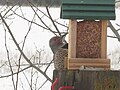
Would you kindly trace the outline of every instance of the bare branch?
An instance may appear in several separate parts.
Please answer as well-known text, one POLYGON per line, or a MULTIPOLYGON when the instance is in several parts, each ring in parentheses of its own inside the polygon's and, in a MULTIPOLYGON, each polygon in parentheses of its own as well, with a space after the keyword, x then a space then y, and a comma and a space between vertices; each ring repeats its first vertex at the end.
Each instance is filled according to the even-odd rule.
POLYGON ((120 31, 120 29, 117 29, 117 32, 120 31))
POLYGON ((9 27, 4 19, 0 13, 0 16, 2 20, 2 21, 5 25, 8 30, 8 31, 10 34, 14 42, 18 49, 25 59, 30 65, 32 67, 39 71, 42 75, 44 75, 52 84, 52 80, 41 70, 37 67, 32 64, 32 63, 23 52, 19 46, 16 40, 11 31, 9 27))
POLYGON ((22 86, 23 90, 26 90, 23 85, 24 85, 21 79, 20 79, 22 86))
POLYGON ((53 20, 51 15, 50 14, 48 6, 46 6, 46 9, 50 19, 52 22, 57 31, 60 37, 61 35, 61 34, 59 30, 54 22, 54 20, 53 20))
MULTIPOLYGON (((27 37, 31 29, 32 23, 31 21, 30 26, 27 33, 26 34, 24 38, 22 49, 22 52, 25 44, 25 42, 27 37)), ((19 58, 18 65, 18 72, 19 72, 21 64, 20 65, 21 61, 22 54, 21 53, 19 58)), ((18 81, 18 77, 19 73, 17 73, 16 88, 17 90, 18 81)), ((35 17, 35 13, 32 20, 33 21, 35 17)), ((22 8, 21 11, 22 13, 22 8)), ((24 15, 23 14, 23 16, 24 16, 24 15)))
MULTIPOLYGON (((45 16, 49 18, 49 16, 47 15, 41 10, 31 2, 28 0, 29 4, 33 6, 34 7, 45 16)), ((58 24, 67 28, 68 28, 68 26, 60 23, 61 22, 57 22, 55 19, 54 22, 58 24)))
MULTIPOLYGON (((29 83, 30 89, 31 87, 32 88, 28 78, 24 72, 23 73, 24 75, 26 80, 27 80, 28 85, 29 83)), ((31 90, 32 90, 33 89, 31 89, 31 90)))
MULTIPOLYGON (((4 16, 3 14, 3 19, 15 6, 16 4, 17 6, 18 2, 16 3, 11 7, 9 8, 7 12, 5 12, 4 16)), ((10 14, 9 16, 11 16, 10 14)), ((8 8, 8 7, 7 6, 7 8, 8 8)), ((1 11, 1 13, 2 13, 2 12, 1 11)))
POLYGON ((30 3, 30 6, 39 19, 43 24, 43 26, 44 24, 47 29, 48 27, 48 31, 49 30, 56 35, 56 34, 51 28, 50 29, 48 25, 47 27, 47 25, 37 13, 37 10, 36 12, 30 3))
POLYGON ((12 77, 12 81, 14 89, 15 90, 16 90, 15 84, 14 81, 14 75, 13 77, 14 73, 13 75, 13 69, 12 69, 10 60, 9 51, 7 45, 6 41, 7 43, 6 38, 6 29, 4 27, 5 33, 5 46, 7 54, 7 57, 9 64, 12 77))
POLYGON ((119 37, 111 36, 107 35, 107 37, 113 38, 117 38, 119 37))
POLYGON ((120 25, 116 23, 116 25, 120 27, 120 25))
POLYGON ((15 11, 11 10, 14 14, 27 21, 34 24, 43 28, 44 29, 48 30, 48 28, 44 27, 41 25, 35 22, 31 21, 28 19, 16 13, 15 11))
POLYGON ((45 81, 40 87, 38 90, 39 90, 45 85, 48 80, 45 80, 45 81))
POLYGON ((109 27, 110 27, 113 32, 116 36, 118 40, 119 42, 120 40, 120 36, 116 29, 113 27, 112 23, 108 20, 109 27))
MULTIPOLYGON (((29 69, 31 66, 29 66, 25 68, 21 70, 20 69, 19 73, 24 71, 25 70, 29 69)), ((8 74, 10 75, 0 76, 0 78, 2 78, 8 77, 12 76, 12 74, 8 74)), ((17 74, 18 72, 14 72, 13 75, 17 74)))
POLYGON ((47 67, 46 68, 44 72, 45 74, 46 72, 50 66, 53 62, 53 60, 51 60, 51 61, 47 67))

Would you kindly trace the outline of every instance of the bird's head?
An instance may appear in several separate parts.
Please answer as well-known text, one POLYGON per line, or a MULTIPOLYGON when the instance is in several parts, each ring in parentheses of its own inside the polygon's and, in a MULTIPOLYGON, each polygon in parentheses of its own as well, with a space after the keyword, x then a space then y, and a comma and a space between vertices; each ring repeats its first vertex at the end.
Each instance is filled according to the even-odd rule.
POLYGON ((49 45, 53 53, 55 54, 55 53, 58 49, 60 47, 64 45, 65 44, 64 40, 65 42, 64 37, 66 36, 60 36, 62 37, 56 36, 52 37, 49 41, 49 45))

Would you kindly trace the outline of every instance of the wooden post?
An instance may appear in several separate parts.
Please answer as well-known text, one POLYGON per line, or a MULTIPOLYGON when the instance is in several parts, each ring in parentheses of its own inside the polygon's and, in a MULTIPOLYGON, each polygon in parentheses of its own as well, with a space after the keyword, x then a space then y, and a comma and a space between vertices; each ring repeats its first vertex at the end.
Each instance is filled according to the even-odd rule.
POLYGON ((118 71, 112 71, 108 70, 110 71, 96 70, 97 71, 93 70, 95 71, 87 70, 80 70, 82 71, 76 70, 61 70, 63 71, 54 70, 54 77, 53 77, 55 80, 56 76, 59 80, 56 87, 55 86, 55 90, 59 90, 60 87, 65 86, 74 86, 75 90, 120 90, 120 72, 118 71))
POLYGON ((76 43, 77 39, 76 41, 77 37, 76 39, 77 31, 77 20, 69 20, 69 39, 68 52, 68 57, 65 61, 65 66, 64 64, 65 68, 70 68, 68 67, 69 65, 69 58, 76 58, 76 43))
POLYGON ((107 20, 102 20, 102 25, 101 38, 101 58, 107 58, 107 20))
POLYGON ((69 40, 68 53, 68 58, 76 58, 76 43, 77 39, 76 41, 77 31, 77 20, 70 20, 69 23, 69 40))

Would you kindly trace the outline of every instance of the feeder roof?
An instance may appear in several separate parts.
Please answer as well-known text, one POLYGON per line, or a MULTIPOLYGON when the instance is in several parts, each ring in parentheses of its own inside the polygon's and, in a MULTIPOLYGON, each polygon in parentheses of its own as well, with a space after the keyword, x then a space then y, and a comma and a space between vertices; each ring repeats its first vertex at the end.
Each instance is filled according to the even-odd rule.
POLYGON ((115 18, 115 0, 62 0, 61 10, 61 14, 60 17, 64 19, 85 19, 90 20, 88 19, 93 20, 95 19, 100 20, 114 20, 115 18))

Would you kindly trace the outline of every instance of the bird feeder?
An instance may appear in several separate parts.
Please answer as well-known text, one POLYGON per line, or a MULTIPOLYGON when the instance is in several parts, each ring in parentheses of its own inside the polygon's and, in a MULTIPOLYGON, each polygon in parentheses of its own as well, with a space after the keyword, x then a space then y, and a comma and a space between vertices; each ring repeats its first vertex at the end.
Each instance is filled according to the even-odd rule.
POLYGON ((63 19, 69 19, 69 41, 68 52, 68 56, 66 60, 65 61, 65 67, 68 69, 78 69, 82 66, 87 67, 93 67, 97 68, 110 69, 110 59, 107 58, 107 20, 114 20, 115 18, 115 1, 113 0, 62 0, 61 11, 61 15, 59 16, 63 19))

